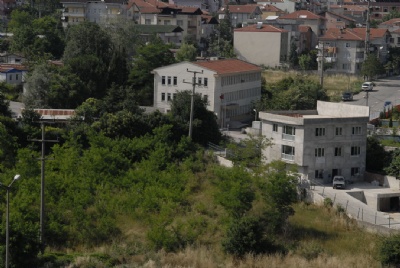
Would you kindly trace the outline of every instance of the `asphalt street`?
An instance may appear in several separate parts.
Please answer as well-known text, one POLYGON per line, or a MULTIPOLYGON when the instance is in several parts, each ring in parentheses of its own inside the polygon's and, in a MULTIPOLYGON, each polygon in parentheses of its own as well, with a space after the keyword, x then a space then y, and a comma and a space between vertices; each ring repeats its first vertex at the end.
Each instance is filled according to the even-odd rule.
POLYGON ((381 79, 374 81, 376 85, 372 91, 366 92, 361 92, 353 97, 354 100, 345 103, 356 105, 365 105, 370 107, 370 111, 371 119, 379 117, 379 113, 384 110, 385 102, 389 101, 394 105, 400 105, 400 76, 394 76, 381 79))

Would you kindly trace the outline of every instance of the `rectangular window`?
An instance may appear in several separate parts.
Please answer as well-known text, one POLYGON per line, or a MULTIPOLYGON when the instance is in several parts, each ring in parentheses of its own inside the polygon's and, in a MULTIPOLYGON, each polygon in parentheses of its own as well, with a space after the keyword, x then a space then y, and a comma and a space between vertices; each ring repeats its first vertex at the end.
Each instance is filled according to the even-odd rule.
POLYGON ((342 150, 341 149, 343 148, 339 147, 335 147, 335 150, 334 155, 337 156, 342 156, 342 150))
POLYGON ((346 48, 347 48, 351 47, 350 43, 345 43, 346 48))
POLYGON ((19 78, 19 75, 17 73, 16 75, 16 80, 20 79, 19 78))
POLYGON ((317 178, 322 179, 323 177, 324 170, 322 169, 320 170, 315 170, 315 178, 317 178))
POLYGON ((162 76, 162 85, 165 85, 165 76, 162 76))
POLYGON ((290 160, 293 161, 294 159, 295 151, 295 147, 284 145, 282 145, 282 159, 290 160))
POLYGON ((324 157, 324 148, 315 148, 315 157, 324 157))
POLYGON ((200 77, 198 77, 198 85, 202 85, 202 78, 200 77))
POLYGON ((208 78, 204 78, 204 81, 203 82, 205 87, 209 86, 208 85, 208 78))
POLYGON ((316 128, 315 131, 315 136, 325 136, 325 128, 316 128))
POLYGON ((273 132, 278 132, 278 125, 277 124, 273 124, 273 132))
POLYGON ((360 135, 361 133, 361 127, 352 127, 352 135, 360 135))
POLYGON ((167 100, 170 101, 171 101, 171 93, 167 93, 167 100))
POLYGON ((161 93, 161 101, 165 101, 165 93, 161 93))
POLYGON ((176 96, 176 93, 173 93, 172 97, 173 97, 174 100, 176 96))
POLYGON ((342 127, 336 127, 335 131, 335 135, 337 136, 341 136, 342 134, 342 127))
POLYGON ((359 167, 352 167, 351 170, 351 176, 358 176, 360 172, 360 171, 359 167))
POLYGON ((164 20, 164 25, 171 25, 171 21, 169 20, 164 20))
POLYGON ((167 79, 167 84, 170 85, 171 85, 171 76, 168 76, 167 79))
POLYGON ((177 78, 175 75, 173 78, 173 85, 177 85, 177 78))
POLYGON ((183 20, 177 20, 177 25, 179 26, 183 26, 183 20))
POLYGON ((361 151, 359 146, 352 146, 351 149, 351 156, 356 156, 360 155, 360 153, 361 151))
POLYGON ((289 126, 284 126, 283 129, 282 139, 287 140, 289 140, 294 141, 295 137, 295 127, 289 126))
POLYGON ((208 95, 204 95, 203 98, 203 99, 207 104, 208 102, 208 95))
POLYGON ((145 23, 146 25, 150 25, 151 23, 151 19, 145 19, 145 23))

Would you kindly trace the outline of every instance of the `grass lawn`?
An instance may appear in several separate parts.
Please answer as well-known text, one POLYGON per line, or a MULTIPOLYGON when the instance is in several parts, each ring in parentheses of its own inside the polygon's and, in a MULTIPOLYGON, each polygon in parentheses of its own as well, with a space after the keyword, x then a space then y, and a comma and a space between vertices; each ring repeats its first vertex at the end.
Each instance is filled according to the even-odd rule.
MULTIPOLYGON (((326 89, 328 96, 330 96, 333 101, 341 101, 341 94, 346 91, 350 91, 357 95, 361 90, 361 85, 363 81, 361 77, 352 75, 338 74, 324 74, 324 88, 326 89)), ((264 73, 267 83, 267 85, 275 83, 287 77, 300 75, 301 76, 306 77, 315 81, 318 82, 320 81, 320 77, 317 73, 313 74, 309 73, 304 73, 296 71, 289 71, 285 72, 278 70, 265 70, 264 73)))

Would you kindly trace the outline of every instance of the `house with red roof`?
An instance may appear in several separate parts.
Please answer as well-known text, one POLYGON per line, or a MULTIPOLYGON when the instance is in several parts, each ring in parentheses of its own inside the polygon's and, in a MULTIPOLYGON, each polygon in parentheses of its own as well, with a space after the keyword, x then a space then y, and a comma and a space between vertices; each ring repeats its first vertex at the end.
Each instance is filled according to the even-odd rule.
POLYGON ((259 6, 257 5, 248 4, 244 5, 228 5, 221 8, 218 12, 218 17, 220 20, 225 18, 226 10, 228 8, 232 24, 232 27, 238 27, 238 25, 246 24, 250 22, 253 23, 259 21, 261 18, 262 12, 259 6))
POLYGON ((288 58, 290 43, 289 31, 270 25, 264 24, 260 23, 247 26, 248 27, 238 28, 234 30, 234 51, 238 58, 239 59, 250 62, 257 65, 262 65, 270 67, 276 67, 281 66, 288 61, 288 58))
MULTIPOLYGON (((327 70, 328 72, 356 74, 360 73, 362 64, 364 61, 366 30, 365 28, 342 29, 334 28, 329 28, 324 35, 320 37, 320 43, 323 43, 324 47, 324 56, 325 62, 328 62, 332 63, 332 68, 327 70)), ((386 63, 388 50, 390 39, 390 34, 387 29, 371 28, 370 31, 370 40, 369 53, 374 53, 382 63, 386 63)))
MULTIPOLYGON (((183 29, 182 34, 182 39, 191 39, 199 41, 201 37, 202 27, 202 17, 203 13, 199 7, 178 6, 154 0, 130 0, 126 8, 128 18, 134 20, 137 24, 152 25, 176 25, 183 29)), ((181 40, 182 43, 185 40, 181 40)))
POLYGON ((299 5, 300 4, 296 1, 288 0, 272 0, 268 1, 264 0, 255 0, 255 2, 259 5, 265 6, 270 5, 274 6, 283 11, 286 13, 290 13, 295 11, 298 9, 299 5))
POLYGON ((380 25, 379 23, 379 28, 388 29, 391 35, 390 42, 390 47, 400 47, 400 18, 395 18, 381 23, 380 25))
POLYGON ((311 27, 313 34, 312 43, 312 47, 315 47, 317 44, 318 37, 323 35, 325 31, 326 27, 325 26, 325 18, 319 15, 315 14, 310 11, 306 10, 300 10, 279 17, 280 20, 285 20, 289 21, 296 22, 300 25, 303 25, 311 27))
POLYGON ((348 17, 344 15, 332 12, 327 11, 325 12, 324 13, 324 17, 326 18, 325 25, 327 29, 330 28, 347 28, 352 25, 353 25, 354 28, 356 24, 356 20, 352 18, 348 17))
POLYGON ((231 121, 241 121, 253 118, 252 113, 254 102, 261 98, 261 76, 262 70, 259 66, 237 59, 210 59, 206 60, 193 62, 182 62, 154 69, 152 73, 154 74, 154 107, 158 109, 162 112, 168 112, 170 109, 170 101, 173 100, 176 93, 182 91, 192 90, 193 73, 188 71, 197 71, 196 80, 195 93, 200 94, 208 103, 207 109, 214 112, 218 119, 220 126, 225 128, 231 121))
POLYGON ((278 16, 278 17, 282 15, 286 14, 286 12, 271 4, 265 4, 263 5, 259 5, 262 12, 262 17, 261 15, 262 20, 264 20, 268 17, 273 16, 278 16))

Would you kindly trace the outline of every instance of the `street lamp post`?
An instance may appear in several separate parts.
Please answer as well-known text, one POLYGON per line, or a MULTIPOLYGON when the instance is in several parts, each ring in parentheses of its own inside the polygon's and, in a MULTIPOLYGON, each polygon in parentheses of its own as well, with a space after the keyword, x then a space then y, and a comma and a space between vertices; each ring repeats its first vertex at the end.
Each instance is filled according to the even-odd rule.
POLYGON ((9 192, 13 183, 17 180, 20 179, 20 175, 18 174, 16 175, 15 175, 11 183, 7 186, 0 184, 0 186, 6 189, 6 231, 6 251, 5 264, 5 268, 8 268, 9 266, 9 192))

